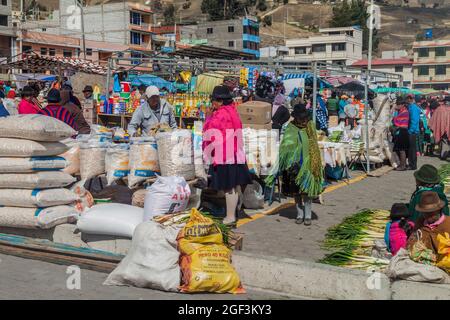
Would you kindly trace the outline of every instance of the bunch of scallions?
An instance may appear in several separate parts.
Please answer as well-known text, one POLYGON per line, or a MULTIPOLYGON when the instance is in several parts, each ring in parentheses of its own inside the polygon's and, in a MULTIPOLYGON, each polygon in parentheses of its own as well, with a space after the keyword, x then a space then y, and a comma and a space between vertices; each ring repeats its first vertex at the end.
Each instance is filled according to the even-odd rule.
POLYGON ((376 240, 383 240, 386 224, 389 220, 389 212, 384 210, 376 210, 364 209, 351 216, 344 219, 343 222, 329 229, 322 244, 322 249, 332 252, 319 261, 320 263, 356 269, 367 269, 371 267, 382 269, 389 264, 389 260, 372 257, 371 254, 376 240))

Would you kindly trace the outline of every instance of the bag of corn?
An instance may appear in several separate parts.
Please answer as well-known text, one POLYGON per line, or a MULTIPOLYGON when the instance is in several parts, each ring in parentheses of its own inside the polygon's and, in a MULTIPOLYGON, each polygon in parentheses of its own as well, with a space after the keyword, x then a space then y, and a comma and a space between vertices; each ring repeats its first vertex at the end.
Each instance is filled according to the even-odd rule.
POLYGON ((30 208, 6 207, 0 207, 0 226, 5 227, 32 229, 37 228, 48 229, 61 224, 72 223, 76 222, 79 215, 78 214, 75 209, 69 206, 56 206, 42 209, 30 208))
POLYGON ((105 166, 107 178, 107 184, 112 186, 112 183, 121 179, 129 175, 129 146, 126 144, 122 144, 118 145, 112 146, 106 151, 105 166))
POLYGON ((37 114, 24 114, 22 115, 18 115, 0 118, 0 137, 7 138, 14 138, 27 139, 37 141, 47 141, 54 142, 63 140, 72 136, 76 135, 76 131, 65 123, 55 118, 37 114))
POLYGON ((43 172, 27 173, 18 173, 12 174, 10 173, 0 174, 0 188, 21 189, 39 189, 60 188, 65 187, 75 182, 77 180, 70 175, 66 173, 58 171, 41 171, 43 172))
POLYGON ((130 171, 128 177, 128 186, 132 188, 151 177, 155 176, 155 174, 160 172, 157 144, 154 137, 137 137, 131 139, 129 155, 129 165, 130 171))
POLYGON ((68 147, 64 144, 59 142, 39 142, 28 140, 16 139, 4 138, 0 138, 0 157, 26 157, 49 156, 56 156, 61 154, 67 151, 68 147))
POLYGON ((0 173, 28 173, 36 171, 57 171, 66 168, 67 164, 66 160, 61 157, 42 157, 20 158, 13 158, 5 157, 0 159, 0 173))
POLYGON ((21 189, 0 189, 0 206, 23 207, 41 207, 39 208, 70 204, 80 199, 74 192, 67 189, 61 188, 57 189, 40 190, 38 189, 33 190, 21 189))
POLYGON ((180 260, 180 266, 182 274, 182 284, 180 288, 181 292, 193 293, 204 292, 227 293, 243 293, 246 291, 242 288, 239 276, 231 264, 231 250, 224 245, 222 232, 212 219, 204 216, 197 209, 192 209, 190 219, 180 233, 178 237, 178 247, 181 255, 180 260))

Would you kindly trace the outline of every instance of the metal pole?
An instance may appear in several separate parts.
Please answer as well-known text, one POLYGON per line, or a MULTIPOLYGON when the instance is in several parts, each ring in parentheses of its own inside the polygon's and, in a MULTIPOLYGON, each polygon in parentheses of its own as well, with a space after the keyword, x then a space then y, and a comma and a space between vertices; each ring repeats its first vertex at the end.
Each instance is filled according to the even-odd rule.
POLYGON ((313 119, 315 125, 316 123, 317 103, 317 63, 315 60, 312 64, 313 68, 313 97, 312 101, 313 105, 313 119))

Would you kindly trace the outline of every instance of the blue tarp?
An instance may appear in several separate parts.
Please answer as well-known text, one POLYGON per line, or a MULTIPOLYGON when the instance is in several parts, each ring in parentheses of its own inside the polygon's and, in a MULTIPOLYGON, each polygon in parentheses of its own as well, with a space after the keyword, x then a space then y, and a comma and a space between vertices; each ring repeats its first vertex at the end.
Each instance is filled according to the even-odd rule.
POLYGON ((155 86, 161 89, 164 87, 171 91, 171 92, 175 90, 173 83, 156 76, 148 74, 144 74, 146 75, 140 75, 136 76, 130 75, 128 81, 131 81, 133 87, 134 86, 139 86, 143 84, 147 86, 155 86))

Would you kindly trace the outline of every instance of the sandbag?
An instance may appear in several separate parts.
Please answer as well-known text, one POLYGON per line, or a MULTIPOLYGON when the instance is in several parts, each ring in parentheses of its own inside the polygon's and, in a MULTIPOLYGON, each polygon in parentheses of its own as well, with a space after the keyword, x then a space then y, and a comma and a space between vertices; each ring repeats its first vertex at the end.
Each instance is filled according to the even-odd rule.
POLYGON ((0 159, 0 173, 28 173, 36 171, 57 171, 66 168, 67 162, 64 158, 60 157, 42 157, 20 158, 16 158, 4 157, 0 159))
POLYGON ((5 227, 32 229, 36 228, 49 229, 61 224, 74 223, 77 219, 79 215, 73 207, 67 206, 57 206, 53 207, 45 208, 44 209, 12 207, 0 207, 0 226, 5 227))
POLYGON ((75 182, 77 180, 70 175, 66 173, 58 171, 41 171, 43 172, 29 173, 19 173, 11 174, 13 173, 0 174, 0 188, 23 189, 37 189, 60 188, 65 187, 75 182))
POLYGON ((129 146, 126 144, 119 144, 111 147, 107 149, 105 161, 105 165, 107 181, 107 185, 112 185, 112 183, 121 179, 129 175, 129 146))
POLYGON ((42 207, 40 208, 62 205, 70 204, 80 199, 75 193, 70 190, 62 188, 57 189, 40 190, 38 189, 33 190, 21 189, 0 189, 0 206, 25 207, 42 207))
POLYGON ((155 216, 180 212, 186 209, 187 205, 188 205, 191 192, 190 188, 185 179, 181 177, 158 177, 155 183, 154 183, 149 187, 145 197, 144 212, 144 221, 150 220, 155 216))
POLYGON ((28 140, 18 139, 4 138, 0 138, 0 157, 27 157, 50 156, 56 156, 61 154, 67 151, 68 147, 64 144, 59 142, 39 142, 28 140))
POLYGON ((137 137, 131 139, 129 155, 129 165, 130 171, 128 177, 128 186, 132 188, 151 177, 155 176, 155 174, 160 172, 157 144, 154 137, 137 137))
POLYGON ((94 178, 100 175, 105 173, 105 160, 108 144, 90 142, 81 144, 80 149, 80 171, 81 179, 84 181, 94 178))
POLYGON ((67 124, 55 118, 37 114, 25 114, 21 115, 18 115, 0 118, 0 137, 7 138, 12 138, 27 139, 35 141, 46 141, 53 142, 60 141, 75 135, 77 132, 67 124))
POLYGON ((180 129, 172 132, 161 132, 156 135, 158 149, 158 153, 161 172, 161 176, 175 176, 184 177, 187 181, 195 179, 195 171, 193 149, 192 134, 190 130, 184 130, 180 129))
POLYGON ((110 285, 125 286, 130 285, 143 288, 147 288, 172 292, 177 292, 180 284, 180 269, 178 264, 179 256, 176 239, 181 227, 177 226, 169 226, 165 227, 160 224, 153 221, 148 221, 141 224, 137 227, 133 236, 132 245, 126 257, 120 263, 117 267, 108 277, 103 285, 110 285))
POLYGON ((143 210, 144 209, 128 205, 113 203, 115 204, 102 204, 96 205, 86 211, 78 221, 77 226, 83 233, 116 236, 132 238, 135 229, 139 224, 143 222, 143 210))
POLYGON ((245 208, 250 209, 260 209, 264 208, 264 195, 262 186, 256 181, 254 180, 253 179, 252 184, 246 186, 243 196, 243 203, 245 208))

